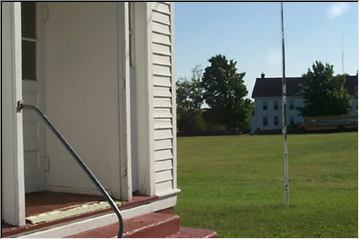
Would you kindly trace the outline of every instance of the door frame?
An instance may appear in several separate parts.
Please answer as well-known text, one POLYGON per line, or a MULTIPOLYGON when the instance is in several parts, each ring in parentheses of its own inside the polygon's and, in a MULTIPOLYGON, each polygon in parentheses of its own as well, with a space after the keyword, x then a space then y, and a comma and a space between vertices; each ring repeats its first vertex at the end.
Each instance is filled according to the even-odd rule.
POLYGON ((6 223, 16 226, 20 226, 25 225, 25 202, 23 144, 23 125, 22 112, 17 112, 17 102, 22 99, 22 81, 21 60, 22 56, 21 45, 21 6, 19 2, 8 2, 2 4, 2 34, 3 38, 2 45, 2 71, 2 97, 1 101, 2 105, 2 151, 1 159, 2 171, 1 175, 2 179, 2 193, 3 198, 1 203, 2 209, 2 216, 6 223))
MULTIPOLYGON (((130 70, 128 50, 129 50, 129 31, 128 2, 116 2, 117 27, 116 31, 117 35, 117 58, 118 69, 117 73, 118 101, 118 118, 117 118, 119 126, 119 145, 118 149, 119 153, 119 159, 115 159, 111 162, 109 191, 114 198, 125 200, 131 200, 132 196, 132 186, 131 181, 132 177, 131 170, 131 151, 130 112, 130 70)), ((40 33, 43 41, 39 42, 39 77, 46 79, 46 46, 47 28, 46 21, 51 18, 51 12, 48 5, 52 3, 50 2, 44 3, 38 2, 41 12, 39 10, 40 20, 45 22, 40 33)), ((43 82, 45 100, 43 101, 44 110, 48 109, 46 101, 47 97, 46 84, 46 80, 43 82)), ((45 141, 45 163, 48 158, 47 144, 45 141)), ((49 130, 45 127, 46 137, 49 130)), ((63 188, 59 187, 55 190, 60 190, 63 188)), ((76 191, 76 187, 72 190, 76 191)), ((54 189, 53 186, 50 190, 54 189)), ((83 4, 88 4, 84 2, 83 4)))
POLYGON ((131 153, 131 139, 130 92, 130 67, 129 44, 129 2, 117 2, 118 45, 117 49, 118 53, 118 94, 119 114, 118 118, 119 124, 119 161, 114 161, 112 171, 113 171, 111 183, 112 187, 112 191, 115 197, 126 200, 131 200, 132 196, 132 176, 131 153), (120 191, 117 191, 120 183, 120 191))

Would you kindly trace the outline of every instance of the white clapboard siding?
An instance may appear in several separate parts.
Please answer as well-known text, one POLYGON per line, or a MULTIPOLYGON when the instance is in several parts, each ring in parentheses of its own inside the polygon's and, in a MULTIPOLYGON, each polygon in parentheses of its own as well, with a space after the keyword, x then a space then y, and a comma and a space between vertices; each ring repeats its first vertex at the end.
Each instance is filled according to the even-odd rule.
POLYGON ((153 48, 153 53, 161 55, 165 55, 170 56, 171 54, 171 47, 168 45, 156 43, 154 43, 152 44, 153 48))
POLYGON ((170 35, 171 33, 171 29, 169 25, 163 24, 157 22, 153 22, 153 32, 158 33, 160 33, 166 35, 170 35))
POLYGON ((167 76, 171 76, 171 67, 167 66, 155 65, 154 63, 153 67, 153 71, 155 75, 167 76))
POLYGON ((170 25, 170 16, 169 14, 165 14, 161 12, 154 11, 153 14, 153 21, 156 22, 168 25, 170 25))
POLYGON ((152 3, 152 54, 153 64, 152 68, 153 74, 153 106, 154 148, 155 174, 155 190, 156 194, 165 194, 173 192, 174 184, 174 176, 176 168, 175 157, 173 153, 175 148, 174 141, 175 136, 173 122, 174 124, 174 117, 173 113, 175 98, 173 90, 174 86, 173 66, 172 56, 173 52, 172 25, 171 4, 165 2, 157 3, 152 3))
POLYGON ((154 134, 155 140, 170 139, 173 137, 172 130, 173 129, 158 130, 156 129, 154 134))
POLYGON ((154 118, 170 118, 172 117, 171 110, 170 108, 155 108, 153 114, 154 114, 154 118))
POLYGON ((166 35, 154 32, 152 35, 152 41, 155 43, 162 43, 160 44, 170 45, 171 43, 171 37, 170 35, 166 35))
POLYGON ((171 181, 173 178, 172 170, 166 170, 164 171, 160 171, 155 173, 155 182, 158 183, 166 181, 171 181))
POLYGON ((155 185, 156 192, 159 196, 160 195, 164 193, 168 193, 166 192, 170 191, 168 190, 173 188, 173 184, 172 181, 167 181, 163 182, 157 183, 155 185))
POLYGON ((162 12, 160 13, 170 14, 171 10, 170 12, 170 5, 167 3, 159 2, 155 2, 157 3, 153 3, 153 9, 154 11, 152 12, 162 12))
POLYGON ((171 89, 172 88, 166 87, 154 87, 153 90, 154 97, 170 97, 172 96, 171 89))
POLYGON ((155 97, 154 100, 154 107, 157 108, 171 108, 172 105, 171 98, 155 97))
POLYGON ((168 149, 164 150, 161 150, 155 151, 155 157, 156 161, 170 159, 174 158, 173 157, 172 150, 168 149))
POLYGON ((167 66, 171 66, 171 58, 170 56, 155 54, 153 54, 153 63, 159 65, 167 66))
POLYGON ((155 162, 155 171, 157 172, 162 171, 169 170, 173 169, 173 162, 170 158, 170 160, 159 161, 155 162))
POLYGON ((154 119, 154 129, 171 129, 172 127, 172 123, 171 119, 167 118, 168 119, 154 119))
POLYGON ((156 140, 154 144, 154 147, 155 151, 157 150, 168 149, 172 149, 173 145, 172 144, 172 140, 170 139, 166 139, 162 140, 156 140))
POLYGON ((154 79, 154 86, 164 86, 171 87, 171 77, 169 76, 154 76, 153 81, 154 79))

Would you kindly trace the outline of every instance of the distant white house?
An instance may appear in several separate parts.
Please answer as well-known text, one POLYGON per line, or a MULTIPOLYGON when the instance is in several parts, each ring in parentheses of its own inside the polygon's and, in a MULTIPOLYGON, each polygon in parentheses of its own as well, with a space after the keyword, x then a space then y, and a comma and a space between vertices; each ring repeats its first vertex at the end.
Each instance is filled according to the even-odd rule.
MULTIPOLYGON (((257 78, 253 90, 252 97, 254 100, 254 107, 251 124, 251 131, 255 132, 259 130, 277 130, 281 129, 282 120, 281 107, 282 94, 281 87, 281 78, 277 77, 273 77, 269 78, 265 77, 265 74, 261 74, 261 78, 257 78)), ((302 97, 296 95, 300 89, 300 85, 302 82, 302 77, 288 77, 287 79, 287 120, 288 126, 300 124, 304 122, 304 118, 299 114, 298 107, 303 107, 304 103, 302 97)), ((357 90, 358 80, 357 74, 352 76, 347 76, 344 86, 345 88, 351 96, 352 108, 348 115, 357 116, 357 102, 354 95, 357 90)))

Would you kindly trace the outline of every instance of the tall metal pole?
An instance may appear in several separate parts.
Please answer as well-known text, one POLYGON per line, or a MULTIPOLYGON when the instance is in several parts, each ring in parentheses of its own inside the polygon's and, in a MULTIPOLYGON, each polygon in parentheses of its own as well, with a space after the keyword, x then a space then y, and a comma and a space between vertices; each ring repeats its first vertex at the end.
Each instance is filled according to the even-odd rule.
POLYGON ((342 73, 344 76, 344 33, 342 33, 342 73))
POLYGON ((284 21, 283 6, 283 2, 281 2, 281 21, 282 43, 282 130, 284 138, 284 180, 285 200, 285 204, 288 208, 289 204, 289 185, 288 180, 289 176, 288 171, 288 150, 287 129, 287 113, 286 108, 287 110, 286 88, 285 66, 285 49, 284 28, 284 21))

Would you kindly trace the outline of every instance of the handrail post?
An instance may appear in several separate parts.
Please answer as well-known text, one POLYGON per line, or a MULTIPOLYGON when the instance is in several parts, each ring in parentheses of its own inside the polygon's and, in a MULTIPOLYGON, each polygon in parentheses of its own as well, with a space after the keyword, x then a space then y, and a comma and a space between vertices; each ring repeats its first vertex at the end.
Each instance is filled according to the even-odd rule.
POLYGON ((17 106, 17 111, 21 111, 23 109, 27 109, 35 111, 42 118, 46 124, 54 134, 56 136, 77 162, 90 179, 95 185, 102 194, 103 196, 117 216, 119 223, 118 238, 122 238, 124 228, 123 219, 121 215, 120 211, 116 204, 100 182, 99 181, 92 172, 82 160, 78 154, 66 140, 56 128, 54 125, 42 111, 38 108, 34 106, 29 104, 25 104, 21 101, 18 101, 17 106))

